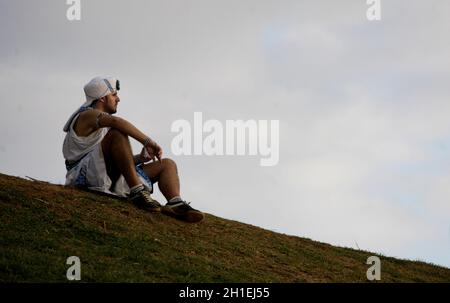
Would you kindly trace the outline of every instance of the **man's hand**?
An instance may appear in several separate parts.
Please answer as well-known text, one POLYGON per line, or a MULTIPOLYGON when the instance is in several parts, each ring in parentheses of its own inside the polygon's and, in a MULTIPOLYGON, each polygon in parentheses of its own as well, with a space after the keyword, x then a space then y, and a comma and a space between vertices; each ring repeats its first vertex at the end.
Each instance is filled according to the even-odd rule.
POLYGON ((147 160, 144 162, 151 160, 155 161, 155 156, 160 162, 161 160, 163 151, 162 150, 162 149, 155 141, 151 140, 150 141, 146 146, 145 145, 141 153, 141 158, 147 160), (143 154, 144 152, 144 156, 143 154))
POLYGON ((148 153, 145 148, 146 147, 143 147, 137 159, 138 163, 145 163, 150 161, 151 159, 150 155, 148 153))

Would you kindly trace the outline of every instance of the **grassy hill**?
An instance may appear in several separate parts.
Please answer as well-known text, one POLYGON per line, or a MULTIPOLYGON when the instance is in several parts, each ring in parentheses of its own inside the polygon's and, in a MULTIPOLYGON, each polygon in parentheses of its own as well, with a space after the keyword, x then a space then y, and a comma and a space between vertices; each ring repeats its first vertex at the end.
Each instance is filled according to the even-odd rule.
MULTIPOLYGON (((126 201, 49 183, 29 180, 0 174, 0 281, 65 282, 67 269, 66 260, 69 256, 78 256, 81 260, 81 282, 97 281, 102 282, 366 282, 367 260, 373 253, 337 247, 303 238, 276 233, 253 226, 207 214, 205 220, 198 224, 187 224, 160 214, 153 215, 138 209, 126 201)), ((380 256, 382 264, 382 282, 450 282, 450 269, 419 262, 406 261, 380 256)))

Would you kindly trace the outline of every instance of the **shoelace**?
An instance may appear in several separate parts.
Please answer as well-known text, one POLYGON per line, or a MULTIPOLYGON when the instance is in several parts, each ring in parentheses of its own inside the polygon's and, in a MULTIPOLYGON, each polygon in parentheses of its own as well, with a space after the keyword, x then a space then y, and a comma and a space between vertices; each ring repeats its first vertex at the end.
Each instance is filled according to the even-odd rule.
POLYGON ((183 201, 179 201, 172 204, 167 205, 172 208, 179 207, 181 207, 186 210, 192 210, 194 209, 190 206, 191 202, 183 201))
POLYGON ((188 205, 192 202, 187 202, 183 200, 179 201, 173 203, 169 203, 168 205, 172 206, 187 205, 188 205))
POLYGON ((156 204, 156 202, 151 196, 149 192, 145 190, 142 190, 141 194, 142 194, 145 200, 149 203, 156 204))

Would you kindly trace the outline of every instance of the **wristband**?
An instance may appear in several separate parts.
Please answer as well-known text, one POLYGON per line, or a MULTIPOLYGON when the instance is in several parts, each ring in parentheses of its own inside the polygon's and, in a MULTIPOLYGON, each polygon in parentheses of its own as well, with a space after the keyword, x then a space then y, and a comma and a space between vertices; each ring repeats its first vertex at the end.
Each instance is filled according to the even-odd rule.
POLYGON ((148 136, 143 143, 142 143, 144 147, 145 147, 150 144, 152 140, 151 140, 148 136))

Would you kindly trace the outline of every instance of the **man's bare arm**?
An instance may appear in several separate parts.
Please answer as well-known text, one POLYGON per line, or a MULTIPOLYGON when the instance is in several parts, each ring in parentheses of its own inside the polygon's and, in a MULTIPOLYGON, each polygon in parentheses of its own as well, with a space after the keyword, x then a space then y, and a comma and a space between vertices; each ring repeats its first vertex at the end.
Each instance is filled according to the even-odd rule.
POLYGON ((112 116, 108 114, 103 112, 97 111, 99 113, 95 115, 95 119, 94 123, 97 128, 105 127, 109 127, 114 128, 144 144, 149 137, 142 132, 131 123, 124 119, 116 116, 112 116))
POLYGON ((124 119, 116 116, 112 116, 104 112, 97 110, 92 110, 84 113, 83 121, 87 124, 88 127, 93 129, 93 130, 104 127, 109 127, 114 128, 131 137, 135 139, 145 146, 151 160, 155 158, 161 159, 162 154, 162 150, 160 146, 148 136, 146 135, 138 129, 131 123, 124 119))

